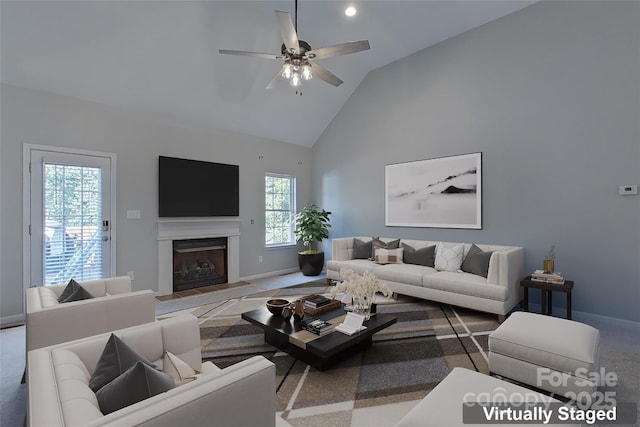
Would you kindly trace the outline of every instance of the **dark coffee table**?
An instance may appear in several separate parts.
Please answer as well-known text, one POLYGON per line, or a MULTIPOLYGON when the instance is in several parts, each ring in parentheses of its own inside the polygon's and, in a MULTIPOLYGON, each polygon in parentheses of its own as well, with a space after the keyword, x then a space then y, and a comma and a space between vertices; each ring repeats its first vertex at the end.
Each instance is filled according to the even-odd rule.
MULTIPOLYGON (((332 332, 320 337, 302 329, 297 321, 293 317, 286 322, 283 317, 271 314, 265 306, 256 310, 243 313, 241 318, 263 329, 266 342, 271 345, 286 352, 319 370, 324 370, 341 359, 365 348, 371 345, 373 334, 397 322, 396 317, 388 314, 373 314, 369 320, 364 322, 365 329, 353 335, 347 335, 337 331, 332 332)), ((342 322, 342 317, 347 314, 343 307, 313 316, 330 322, 336 325, 342 322)))

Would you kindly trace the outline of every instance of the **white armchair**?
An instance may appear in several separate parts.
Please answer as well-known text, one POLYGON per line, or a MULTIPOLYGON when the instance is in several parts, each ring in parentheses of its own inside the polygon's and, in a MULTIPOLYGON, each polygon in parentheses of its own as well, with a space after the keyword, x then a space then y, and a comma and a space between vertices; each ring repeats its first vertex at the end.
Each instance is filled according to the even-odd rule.
POLYGON ((67 285, 57 285, 28 288, 26 292, 26 352, 34 349, 150 322, 155 321, 155 293, 150 290, 131 292, 131 279, 127 276, 78 282, 96 298, 58 304, 58 299, 67 285))
POLYGON ((96 397, 89 387, 89 381, 110 334, 104 334, 31 351, 28 355, 27 426, 176 426, 180 425, 237 427, 250 426, 275 427, 275 365, 260 355, 220 370, 211 362, 201 363, 200 338, 198 320, 189 314, 113 332, 142 356, 162 368, 164 351, 169 351, 203 374, 195 380, 105 415, 101 414, 96 397))

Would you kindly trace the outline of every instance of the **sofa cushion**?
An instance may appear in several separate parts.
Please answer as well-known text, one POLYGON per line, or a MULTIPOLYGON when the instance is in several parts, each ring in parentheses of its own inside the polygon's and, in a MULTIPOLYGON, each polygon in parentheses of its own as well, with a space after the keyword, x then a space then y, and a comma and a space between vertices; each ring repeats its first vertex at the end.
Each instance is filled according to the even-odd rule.
POLYGON ((370 259, 372 252, 372 240, 366 241, 366 242, 356 238, 354 238, 354 248, 353 259, 370 259))
POLYGON ((462 272, 439 271, 433 274, 423 276, 423 286, 428 288, 488 299, 500 301, 507 301, 508 289, 505 287, 488 283, 486 278, 473 274, 462 272))
POLYGON ((403 258, 403 262, 407 264, 412 264, 425 266, 430 267, 434 267, 436 245, 427 246, 423 248, 417 249, 405 243, 402 243, 402 248, 404 248, 403 258))
POLYGON ((409 264, 387 264, 374 270, 374 274, 381 280, 408 284, 423 287, 423 276, 436 273, 438 271, 431 267, 409 264))
POLYGON ((78 286, 68 297, 61 301, 59 302, 64 303, 66 303, 75 301, 79 301, 89 299, 93 299, 94 297, 90 292, 80 285, 78 285, 78 286))
MULTIPOLYGON (((55 379, 63 416, 67 425, 85 425, 98 418, 102 417, 97 399, 94 393, 88 386, 90 375, 85 365, 75 352, 64 349, 53 349, 51 352, 51 360, 52 364, 55 368, 55 379)), ((30 379, 30 381, 40 381, 36 379, 30 379)))
POLYGON ((80 286, 74 279, 70 279, 70 280, 62 292, 58 299, 58 302, 61 303, 71 296, 80 286))
POLYGON ((169 390, 175 386, 173 378, 169 375, 163 372, 157 370, 140 361, 138 361, 115 379, 99 389, 96 393, 101 412, 105 415, 169 390))
POLYGON ((342 268, 352 269, 356 274, 362 274, 366 271, 375 271, 376 268, 381 266, 368 259, 353 259, 355 260, 339 261, 331 260, 327 262, 327 269, 339 272, 342 268))
POLYGON ((386 242, 383 241, 379 238, 374 237, 372 240, 372 252, 370 256, 374 260, 376 249, 396 249, 400 247, 400 239, 393 240, 386 242))
POLYGON ((403 264, 403 248, 391 249, 387 249, 377 248, 375 251, 374 262, 378 264, 403 264))
POLYGON ((169 351, 165 351, 163 362, 163 367, 162 371, 172 377, 176 385, 181 385, 187 383, 196 379, 200 372, 194 369, 181 359, 169 351))
POLYGON ((36 288, 38 292, 41 308, 45 308, 59 305, 58 296, 50 287, 44 286, 36 288))
POLYGON ((123 373, 130 367, 139 361, 155 368, 153 364, 143 357, 121 340, 118 336, 111 334, 96 365, 96 366, 89 382, 89 387, 95 392, 108 383, 123 373))
POLYGON ((437 270, 448 271, 456 271, 460 268, 464 258, 464 244, 456 244, 452 245, 441 242, 437 245, 435 260, 435 267, 437 270))
POLYGON ((489 262, 493 251, 483 251, 477 246, 474 243, 469 250, 461 266, 461 270, 469 273, 479 275, 486 278, 488 276, 489 262))

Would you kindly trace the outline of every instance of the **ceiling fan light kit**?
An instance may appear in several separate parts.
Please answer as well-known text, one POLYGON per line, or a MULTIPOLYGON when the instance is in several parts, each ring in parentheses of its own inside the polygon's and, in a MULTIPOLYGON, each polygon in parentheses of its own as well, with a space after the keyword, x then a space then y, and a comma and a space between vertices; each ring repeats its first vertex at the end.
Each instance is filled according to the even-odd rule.
POLYGON ((321 48, 313 50, 308 42, 298 39, 297 28, 297 19, 298 9, 296 0, 295 5, 295 25, 288 12, 276 11, 277 18, 281 36, 284 42, 281 47, 281 54, 269 54, 263 53, 220 49, 218 53, 245 56, 250 56, 284 61, 282 67, 267 86, 266 89, 271 89, 280 77, 288 80, 290 85, 296 88, 300 86, 303 80, 309 80, 314 76, 336 87, 341 85, 343 81, 325 68, 311 60, 322 59, 354 53, 370 49, 368 40, 340 44, 321 48))

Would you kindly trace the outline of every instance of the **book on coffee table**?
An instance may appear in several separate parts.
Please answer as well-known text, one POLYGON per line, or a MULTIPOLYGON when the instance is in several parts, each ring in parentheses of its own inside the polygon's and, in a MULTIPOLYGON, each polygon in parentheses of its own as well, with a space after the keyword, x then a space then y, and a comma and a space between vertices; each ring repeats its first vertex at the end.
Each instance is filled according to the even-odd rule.
POLYGON ((333 325, 330 323, 324 320, 316 318, 306 318, 300 321, 300 326, 304 329, 317 335, 325 335, 333 330, 333 325))
POLYGON ((332 299, 326 297, 321 295, 316 294, 312 294, 302 298, 305 302, 305 305, 310 307, 313 308, 317 308, 331 303, 332 299))
POLYGON ((324 305, 315 308, 305 304, 304 309, 305 314, 312 315, 310 316, 315 316, 321 313, 339 308, 342 304, 340 300, 332 299, 329 304, 324 305))
POLYGON ((358 332, 364 328, 367 328, 363 324, 365 317, 362 315, 351 312, 348 312, 343 322, 336 326, 336 330, 343 333, 348 335, 352 335, 358 332))

